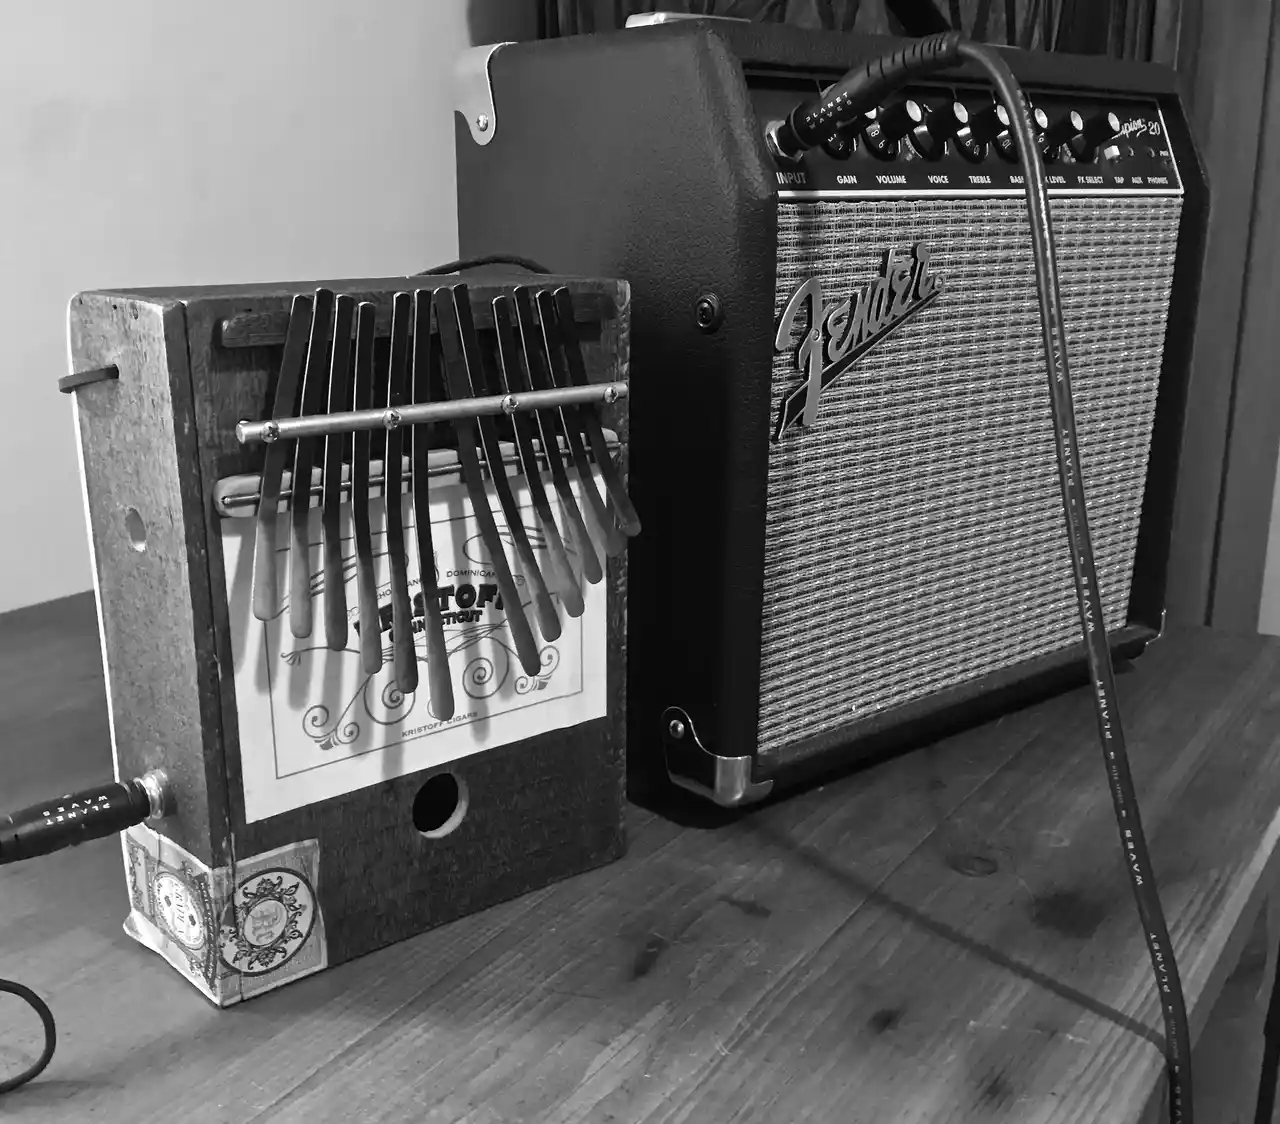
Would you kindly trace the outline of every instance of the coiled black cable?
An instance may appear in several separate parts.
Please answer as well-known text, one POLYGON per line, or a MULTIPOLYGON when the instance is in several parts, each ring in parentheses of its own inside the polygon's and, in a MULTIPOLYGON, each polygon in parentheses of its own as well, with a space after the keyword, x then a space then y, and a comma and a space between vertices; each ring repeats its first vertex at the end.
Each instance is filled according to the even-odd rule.
POLYGON ((0 1094, 6 1093, 15 1089, 39 1076, 49 1064, 56 1047, 56 1027, 51 1009, 35 992, 21 984, 0 977, 0 992, 12 994, 20 998, 33 1008, 43 1024, 44 1034, 44 1048, 35 1063, 14 1077, 0 1080, 0 1094))
MULTIPOLYGON (((155 770, 138 779, 109 783, 47 800, 0 818, 0 865, 23 861, 119 832, 152 816, 162 816, 169 802, 168 781, 164 771, 155 770)), ((0 1094, 10 1092, 38 1076, 48 1066, 56 1047, 56 1026, 51 1009, 34 991, 17 982, 0 978, 0 992, 12 994, 26 1002, 38 1015, 44 1027, 44 1049, 35 1063, 17 1076, 0 1081, 0 1094)))
POLYGON ((767 141, 779 159, 792 160, 875 107, 883 96, 906 81, 970 59, 987 73, 1008 113, 1023 169, 1048 376, 1060 484, 1082 631, 1108 779, 1125 858, 1153 966, 1166 1029, 1165 1048, 1170 1120, 1177 1124, 1191 1124, 1193 1114, 1190 1033, 1183 993, 1144 835, 1126 751, 1086 509, 1047 189, 1029 110, 1016 79, 1003 59, 992 49, 950 32, 920 40, 853 70, 815 99, 801 104, 768 130, 767 141))

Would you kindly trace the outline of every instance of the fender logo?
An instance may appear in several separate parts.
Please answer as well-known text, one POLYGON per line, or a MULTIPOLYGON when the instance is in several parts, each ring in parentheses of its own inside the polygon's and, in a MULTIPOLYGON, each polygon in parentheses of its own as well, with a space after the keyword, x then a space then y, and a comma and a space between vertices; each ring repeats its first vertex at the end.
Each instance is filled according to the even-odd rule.
POLYGON ((804 333, 794 351, 795 367, 806 380, 787 395, 781 404, 774 442, 796 424, 811 428, 816 422, 820 395, 872 348, 936 299, 943 289, 943 278, 930 272, 930 254, 923 242, 915 246, 909 258, 892 249, 886 253, 879 276, 845 299, 824 304, 820 277, 812 277, 796 289, 781 312, 775 338, 775 351, 782 354, 792 347, 797 330, 804 333))

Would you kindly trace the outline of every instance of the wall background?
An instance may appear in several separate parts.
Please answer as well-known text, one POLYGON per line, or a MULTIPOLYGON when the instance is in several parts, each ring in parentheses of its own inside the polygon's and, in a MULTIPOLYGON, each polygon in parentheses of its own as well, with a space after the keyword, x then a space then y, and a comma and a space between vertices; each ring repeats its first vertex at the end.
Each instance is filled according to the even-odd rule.
MULTIPOLYGON (((409 272, 456 255, 456 234, 451 77, 455 55, 470 44, 534 37, 540 8, 534 0, 382 0, 361 7, 338 0, 224 0, 214 10, 136 0, 126 17, 90 0, 62 0, 12 10, 0 41, 0 336, 0 546, 0 612, 86 590, 92 585, 69 400, 56 392, 56 379, 66 372, 65 309, 75 291, 101 287, 243 282, 409 272)), ((1280 83, 1261 96, 1280 9, 1272 0, 1251 0, 1203 27, 1195 18, 1181 36, 1157 18, 1152 31, 1162 61, 1177 62, 1192 93, 1193 116, 1217 192, 1211 243, 1237 276, 1249 244, 1272 240, 1276 216, 1251 206, 1254 165, 1278 162, 1259 137, 1280 113, 1280 83), (1233 97, 1214 98, 1225 71, 1233 97), (1256 105, 1251 118, 1237 122, 1241 105, 1256 105), (1239 42, 1259 45, 1242 60, 1239 42), (1217 102, 1233 107, 1219 122, 1217 102)), ((1248 534, 1217 562, 1219 584, 1241 603, 1210 611, 1176 589, 1170 593, 1224 626, 1280 633, 1280 487, 1275 492, 1274 379, 1261 375, 1267 394, 1234 394, 1237 409, 1267 431, 1248 435, 1229 425, 1243 500, 1231 506, 1232 480, 1220 486, 1215 447, 1195 451, 1214 493, 1248 534)), ((1237 350, 1199 346, 1202 367, 1225 389, 1237 350)), ((1224 300, 1238 306, 1240 280, 1224 300)))
POLYGON ((66 305, 77 290, 118 286, 243 282, 406 273, 455 256, 457 247, 451 79, 454 57, 471 42, 472 24, 484 42, 504 31, 500 20, 470 17, 464 0, 384 0, 362 5, 339 0, 223 0, 213 7, 136 0, 127 10, 85 0, 13 7, 0 40, 0 323, 0 544, 0 612, 86 590, 92 586, 69 399, 57 393, 55 380, 66 373, 66 305))

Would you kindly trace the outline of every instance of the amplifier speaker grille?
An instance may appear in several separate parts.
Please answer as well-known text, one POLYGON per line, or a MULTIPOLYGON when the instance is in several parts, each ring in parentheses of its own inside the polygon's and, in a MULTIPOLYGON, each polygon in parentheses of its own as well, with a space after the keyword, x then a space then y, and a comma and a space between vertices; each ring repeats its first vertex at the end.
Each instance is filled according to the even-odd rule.
MULTIPOLYGON (((925 242, 945 287, 938 300, 873 348, 823 394, 816 427, 793 430, 770 449, 758 753, 784 756, 790 744, 1032 658, 1079 644, 1079 625, 1059 488, 1028 223, 1022 198, 779 202, 777 315, 797 285, 817 274, 827 300, 840 299, 877 277, 885 251, 925 242)), ((1179 197, 1058 197, 1052 211, 1086 494, 1108 630, 1125 624, 1165 334, 1181 206, 1179 197)), ((773 364, 773 412, 800 380, 791 355, 779 354, 773 364)))

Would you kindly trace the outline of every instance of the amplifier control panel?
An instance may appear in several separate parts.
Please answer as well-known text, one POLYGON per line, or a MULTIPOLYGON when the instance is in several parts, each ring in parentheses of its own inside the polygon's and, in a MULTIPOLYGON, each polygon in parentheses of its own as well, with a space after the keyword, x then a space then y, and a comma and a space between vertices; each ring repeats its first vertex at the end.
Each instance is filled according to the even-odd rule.
MULTIPOLYGON (((883 195, 1024 194, 1026 185, 1008 115, 987 86, 922 82, 897 92, 852 127, 839 131, 793 163, 770 155, 780 197, 795 199, 883 195)), ((1026 89, 1038 145, 1035 158, 1043 164, 1050 194, 1181 194, 1182 186, 1159 106, 1152 98, 1026 89)), ((818 97, 822 87, 818 82, 771 79, 751 86, 762 137, 770 124, 785 117, 799 102, 818 97)))

